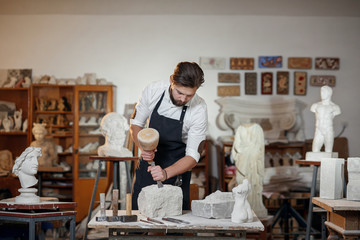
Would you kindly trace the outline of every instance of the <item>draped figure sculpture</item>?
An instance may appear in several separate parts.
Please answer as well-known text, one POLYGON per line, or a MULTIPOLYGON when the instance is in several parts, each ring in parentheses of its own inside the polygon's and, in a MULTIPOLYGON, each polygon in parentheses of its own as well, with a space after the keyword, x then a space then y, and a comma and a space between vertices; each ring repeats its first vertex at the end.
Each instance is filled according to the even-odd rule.
POLYGON ((231 153, 231 158, 235 163, 237 169, 236 176, 237 183, 241 184, 245 178, 250 182, 252 191, 248 194, 248 200, 256 215, 261 218, 267 216, 267 210, 264 205, 262 200, 262 196, 264 172, 264 134, 262 129, 259 124, 253 123, 249 123, 247 124, 242 124, 237 128, 231 153))

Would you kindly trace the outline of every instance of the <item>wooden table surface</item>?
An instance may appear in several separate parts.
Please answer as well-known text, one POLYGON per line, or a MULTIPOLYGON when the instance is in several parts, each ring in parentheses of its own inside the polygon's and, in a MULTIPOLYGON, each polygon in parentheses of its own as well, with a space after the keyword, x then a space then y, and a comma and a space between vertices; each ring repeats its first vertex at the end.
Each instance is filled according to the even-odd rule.
MULTIPOLYGON (((153 218, 166 223, 164 224, 151 224, 139 221, 142 219, 146 219, 146 217, 142 215, 137 211, 132 211, 132 215, 138 215, 138 222, 129 222, 125 223, 121 222, 110 222, 104 221, 102 222, 96 221, 96 217, 100 216, 100 212, 97 213, 95 217, 94 216, 88 224, 88 228, 112 228, 132 230, 136 229, 167 230, 197 230, 202 231, 207 230, 211 231, 222 230, 237 231, 235 230, 263 231, 264 227, 258 218, 254 215, 255 217, 253 221, 248 223, 235 223, 231 222, 231 219, 209 219, 196 216, 192 215, 192 211, 186 211, 183 215, 177 216, 171 216, 174 218, 184 220, 190 222, 190 224, 178 224, 161 220, 161 218, 153 218)), ((106 216, 112 216, 112 210, 106 210, 106 216)), ((118 215, 124 215, 126 214, 125 210, 119 210, 118 215)))
POLYGON ((316 197, 315 197, 312 199, 313 203, 330 212, 343 211, 360 211, 360 202, 358 201, 351 201, 344 199, 333 200, 316 197))

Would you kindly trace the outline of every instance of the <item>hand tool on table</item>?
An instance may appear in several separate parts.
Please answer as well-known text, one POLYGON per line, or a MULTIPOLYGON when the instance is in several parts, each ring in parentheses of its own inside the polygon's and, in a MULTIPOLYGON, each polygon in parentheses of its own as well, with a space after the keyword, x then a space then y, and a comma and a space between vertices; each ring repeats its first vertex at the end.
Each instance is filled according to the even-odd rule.
POLYGON ((148 221, 160 224, 164 224, 164 223, 158 220, 151 218, 147 218, 148 221))
MULTIPOLYGON (((155 150, 158 144, 159 140, 159 134, 157 130, 153 128, 145 128, 141 130, 140 130, 137 135, 138 141, 141 148, 146 151, 151 151, 155 150)), ((163 186, 162 182, 161 181, 157 181, 158 188, 162 188, 163 186)), ((155 166, 155 162, 153 161, 148 161, 151 166, 155 166)))
POLYGON ((155 223, 152 222, 145 219, 140 219, 140 221, 150 224, 154 225, 155 223))
POLYGON ((162 220, 163 220, 175 223, 186 224, 190 224, 190 222, 179 219, 167 217, 163 217, 162 220))

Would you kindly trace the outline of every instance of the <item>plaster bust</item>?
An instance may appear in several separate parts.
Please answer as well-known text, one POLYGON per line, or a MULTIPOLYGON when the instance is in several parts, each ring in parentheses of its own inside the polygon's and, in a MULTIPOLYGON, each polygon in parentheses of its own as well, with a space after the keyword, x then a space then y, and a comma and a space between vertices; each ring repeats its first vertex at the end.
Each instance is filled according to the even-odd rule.
POLYGON ((312 147, 312 152, 320 152, 322 145, 325 145, 325 152, 332 152, 334 141, 333 118, 341 113, 340 107, 331 101, 332 89, 328 86, 322 86, 321 89, 321 101, 313 104, 310 109, 310 111, 315 113, 316 120, 315 127, 315 132, 312 147))
POLYGON ((34 123, 33 126, 32 132, 35 138, 35 141, 34 141, 29 145, 35 147, 40 147, 42 151, 42 155, 39 159, 39 165, 42 166, 52 166, 56 165, 57 159, 57 155, 56 146, 55 142, 51 139, 49 138, 45 138, 47 131, 45 127, 47 125, 44 123, 34 123))
POLYGON ((35 177, 34 175, 37 174, 38 166, 38 157, 42 156, 41 149, 42 148, 36 147, 29 147, 25 149, 25 150, 15 161, 12 172, 17 176, 18 176, 21 184, 22 189, 23 188, 28 188, 34 186, 38 181, 35 177))
POLYGON ((98 155, 101 156, 127 157, 131 157, 132 155, 131 151, 124 147, 126 136, 126 131, 129 130, 129 126, 125 117, 115 112, 112 112, 105 115, 102 119, 100 125, 100 130, 103 136, 105 136, 105 144, 98 148, 98 155))

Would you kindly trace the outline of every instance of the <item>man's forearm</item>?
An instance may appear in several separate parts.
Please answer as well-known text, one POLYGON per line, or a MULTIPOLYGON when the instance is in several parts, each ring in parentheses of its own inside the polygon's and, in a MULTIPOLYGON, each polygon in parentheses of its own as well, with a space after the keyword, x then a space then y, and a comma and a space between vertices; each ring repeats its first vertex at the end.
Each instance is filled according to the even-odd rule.
POLYGON ((130 131, 132 138, 134 142, 137 147, 140 147, 139 144, 137 137, 138 132, 143 129, 142 127, 135 125, 130 125, 130 131))
POLYGON ((189 156, 185 156, 172 165, 166 168, 165 169, 167 174, 167 178, 171 178, 172 177, 183 173, 191 169, 196 166, 197 163, 194 158, 193 158, 189 156))

